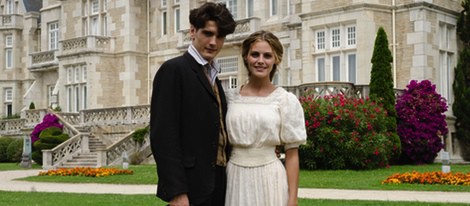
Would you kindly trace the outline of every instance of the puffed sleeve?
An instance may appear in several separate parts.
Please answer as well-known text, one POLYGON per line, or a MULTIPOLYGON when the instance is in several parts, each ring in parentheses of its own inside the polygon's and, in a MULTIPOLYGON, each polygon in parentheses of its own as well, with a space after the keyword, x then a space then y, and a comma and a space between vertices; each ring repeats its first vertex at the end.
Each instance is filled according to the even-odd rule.
POLYGON ((298 147, 300 145, 306 143, 306 137, 307 139, 305 124, 304 112, 299 100, 295 95, 291 93, 286 91, 286 95, 281 102, 280 106, 281 126, 281 140, 284 145, 285 150, 298 147))

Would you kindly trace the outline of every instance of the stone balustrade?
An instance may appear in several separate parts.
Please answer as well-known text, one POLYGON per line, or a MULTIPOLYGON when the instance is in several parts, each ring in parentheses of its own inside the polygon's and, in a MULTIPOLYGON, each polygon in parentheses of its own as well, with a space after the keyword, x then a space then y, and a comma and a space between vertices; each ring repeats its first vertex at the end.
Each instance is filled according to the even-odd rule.
POLYGON ((114 38, 105 36, 99 36, 89 35, 87 36, 74 38, 63 40, 59 42, 59 56, 66 55, 70 55, 78 53, 109 52, 114 51, 115 47, 114 38))
POLYGON ((22 28, 23 26, 23 19, 22 21, 23 15, 17 14, 6 14, 4 15, 0 15, 0 28, 22 28))

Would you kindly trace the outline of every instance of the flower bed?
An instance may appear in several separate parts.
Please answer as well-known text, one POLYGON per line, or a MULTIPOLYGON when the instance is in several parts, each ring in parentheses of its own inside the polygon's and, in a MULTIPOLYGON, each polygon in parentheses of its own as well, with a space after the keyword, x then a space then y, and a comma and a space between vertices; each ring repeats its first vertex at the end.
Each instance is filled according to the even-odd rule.
POLYGON ((470 186, 470 172, 465 174, 460 172, 453 173, 431 172, 420 173, 415 171, 411 172, 401 174, 397 173, 392 175, 382 182, 382 184, 401 184, 405 183, 412 184, 434 184, 455 185, 459 185, 470 186))
POLYGON ((62 168, 53 170, 49 170, 44 172, 40 172, 38 176, 77 176, 96 177, 104 177, 114 175, 128 175, 133 174, 133 170, 122 170, 115 168, 97 168, 81 167, 78 167, 74 168, 62 168))

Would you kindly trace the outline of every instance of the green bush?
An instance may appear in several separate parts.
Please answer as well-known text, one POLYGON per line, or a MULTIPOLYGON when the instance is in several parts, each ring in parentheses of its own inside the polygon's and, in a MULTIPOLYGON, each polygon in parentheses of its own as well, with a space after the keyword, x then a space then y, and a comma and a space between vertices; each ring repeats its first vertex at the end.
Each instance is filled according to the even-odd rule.
POLYGON ((35 105, 34 102, 31 102, 29 106, 30 111, 31 110, 34 110, 35 109, 35 105))
POLYGON ((39 140, 35 141, 33 144, 33 148, 32 159, 38 164, 42 165, 42 150, 47 149, 51 149, 55 147, 68 139, 69 137, 68 135, 63 133, 62 129, 57 127, 52 126, 45 129, 40 132, 39 136, 39 140))
POLYGON ((149 133, 149 126, 146 126, 146 127, 135 130, 132 137, 134 141, 138 143, 142 143, 144 141, 145 137, 145 135, 149 133))
POLYGON ((11 142, 13 142, 13 138, 7 137, 0 137, 0 162, 8 162, 7 153, 7 149, 11 142))
POLYGON ((7 158, 9 162, 20 162, 22 158, 23 148, 23 139, 16 138, 10 143, 7 149, 7 158))
POLYGON ((301 168, 306 169, 374 169, 388 166, 391 155, 400 147, 391 138, 392 134, 387 131, 386 123, 386 111, 379 105, 368 99, 347 98, 341 94, 316 98, 312 95, 307 95, 300 98, 305 113, 307 132, 307 144, 300 146, 299 151, 301 168))

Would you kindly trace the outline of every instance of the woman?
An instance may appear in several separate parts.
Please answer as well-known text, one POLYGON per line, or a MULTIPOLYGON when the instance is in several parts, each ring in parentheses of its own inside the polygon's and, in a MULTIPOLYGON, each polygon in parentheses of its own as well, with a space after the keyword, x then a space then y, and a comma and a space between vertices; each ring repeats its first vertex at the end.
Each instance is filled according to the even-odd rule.
POLYGON ((306 142, 306 134, 303 110, 296 96, 280 87, 273 85, 271 81, 282 59, 283 51, 282 45, 277 37, 269 31, 259 31, 250 35, 242 44, 242 57, 249 74, 249 80, 239 88, 227 91, 228 112, 226 118, 227 129, 229 141, 233 148, 227 168, 228 181, 225 206, 253 205, 286 206, 297 205, 297 198, 299 167, 298 146, 306 142), (274 152, 276 145, 283 145, 285 152, 285 168, 274 152))

